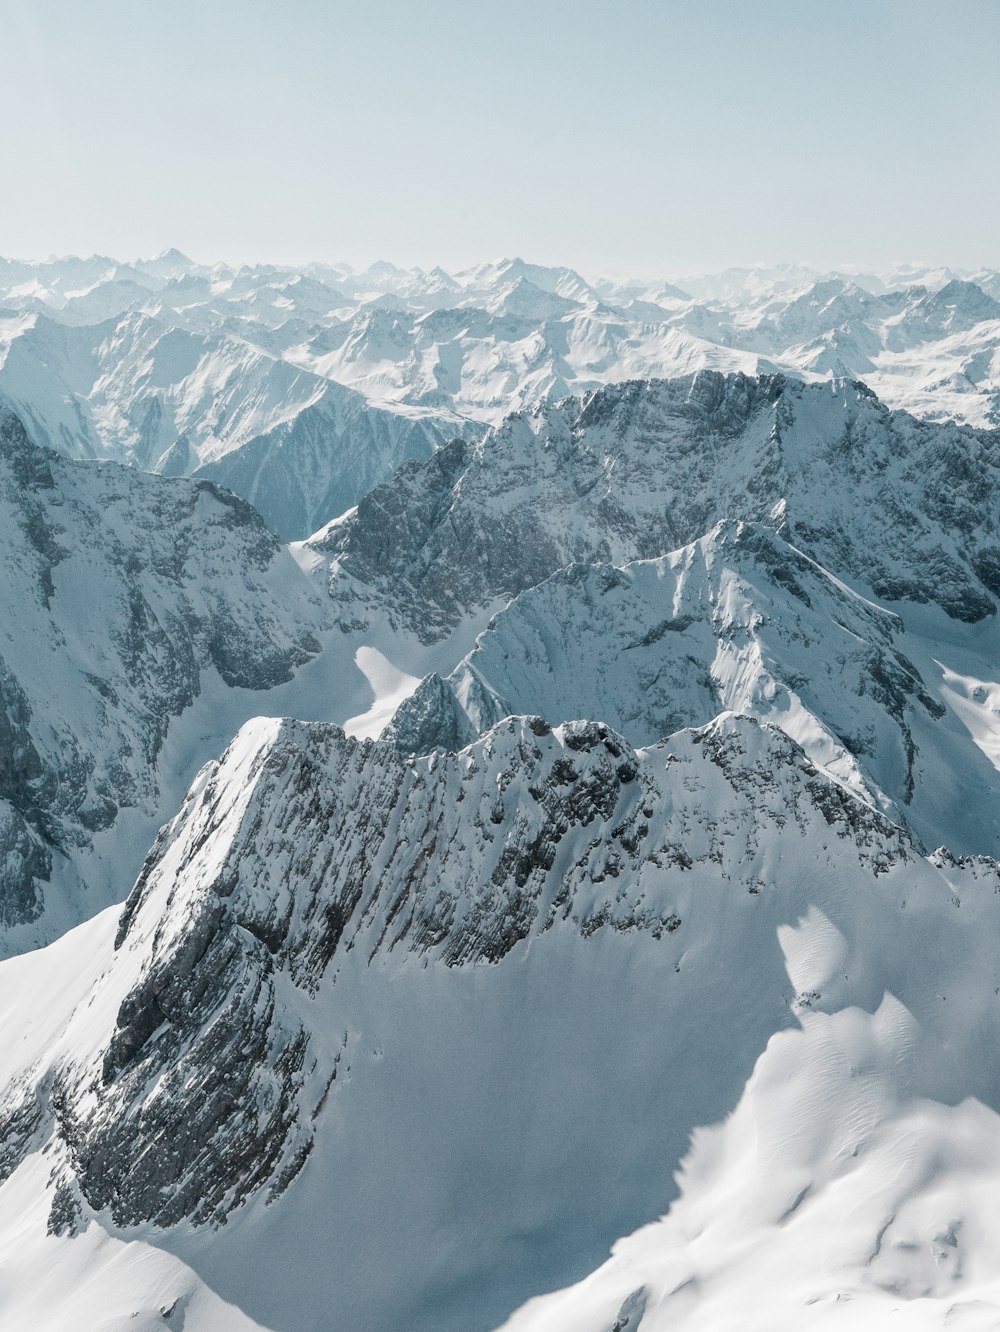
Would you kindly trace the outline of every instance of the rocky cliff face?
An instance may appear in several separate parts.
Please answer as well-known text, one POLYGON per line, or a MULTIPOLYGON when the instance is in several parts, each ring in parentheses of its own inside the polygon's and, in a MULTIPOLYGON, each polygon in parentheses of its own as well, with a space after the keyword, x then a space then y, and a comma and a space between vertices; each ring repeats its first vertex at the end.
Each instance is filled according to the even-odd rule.
MULTIPOLYGON (((249 723, 220 761, 202 772, 177 818, 163 831, 113 931, 88 925, 99 940, 64 1008, 26 1022, 30 1036, 6 1075, 3 1109, 6 1173, 17 1172, 43 1144, 53 1164, 48 1187, 51 1231, 68 1237, 97 1218, 114 1229, 160 1228, 164 1243, 184 1249, 185 1222, 204 1227, 199 1249, 225 1289, 236 1258, 275 1217, 283 1245, 317 1247, 349 1226, 376 1225, 350 1242, 380 1246, 377 1229, 412 1185, 377 1172, 363 1184, 378 1195, 376 1223, 343 1181, 343 1218, 318 1227, 308 1199, 328 1192, 347 1152, 366 1152, 365 1092, 394 1019, 380 1033, 372 1015, 405 1000, 423 1013, 428 999, 450 1041, 476 1040, 496 993, 510 1040, 523 1041, 566 983, 575 1003, 612 1005, 602 1021, 628 1020, 675 977, 658 1055, 642 1070, 622 1047, 637 1102, 675 1120, 668 1139, 674 1143, 718 1103, 716 1074, 688 1043, 697 1012, 715 1014, 735 1069, 744 1068, 794 1010, 831 1011, 875 993, 891 975, 908 1003, 955 972, 950 948, 925 977, 929 922, 945 931, 968 892, 986 950, 999 925, 987 909, 1000 882, 992 862, 925 861, 900 828, 826 776, 781 731, 726 713, 705 727, 638 751, 602 723, 577 722, 552 731, 538 719, 508 719, 460 754, 407 759, 389 744, 351 741, 334 727, 274 721, 249 723), (835 972, 784 975, 774 931, 816 909, 828 913, 846 937, 835 972), (588 1002, 578 986, 631 954, 647 962, 617 998, 603 978, 588 1002)), ((304 1304, 283 1277, 245 1293, 244 1310, 279 1327, 320 1327, 318 1308, 339 1300, 370 1327, 429 1326, 441 1309, 430 1272, 407 1271, 408 1293, 385 1297, 336 1261, 336 1251, 304 1304)), ((510 1243, 504 1207, 488 1223, 476 1209, 483 1198, 455 1122, 486 1114, 481 1085, 452 1081, 447 1121, 414 1128, 441 1178, 467 1180, 433 1205, 434 1224, 449 1233, 473 1223, 502 1247, 510 1243)), ((454 1326, 472 1326, 509 1297, 505 1283, 475 1296, 485 1271, 470 1257, 454 1326)), ((539 1059, 569 1069, 581 1012, 566 1027, 552 1017, 531 1039, 539 1059)), ((433 1025, 395 1069, 417 1096, 434 1069, 420 1067, 435 1038, 433 1025)), ((563 1091, 523 1166, 556 1150, 568 1105, 563 1091)), ((493 1144, 524 1189, 516 1114, 493 1144)), ((600 1104, 593 1131, 607 1136, 621 1110, 600 1104)), ((575 1185, 556 1186, 552 1208, 577 1207, 575 1185)), ((977 1075, 962 1065, 970 1091, 991 1096, 985 1067, 977 1075)), ((36 955, 36 969, 58 964, 59 946, 36 955)), ((404 1265, 424 1251, 411 1234, 404 1265)), ((609 1170, 625 1158, 609 1143, 609 1170)), ((531 1097, 528 1084, 503 1095, 531 1097)))
POLYGON ((365 497, 356 512, 314 538, 312 545, 332 562, 331 589, 345 620, 356 620, 375 604, 430 643, 446 635, 463 618, 499 605, 569 562, 621 562, 657 556, 697 539, 723 518, 745 518, 772 526, 808 555, 871 596, 892 600, 936 603, 958 620, 975 622, 994 613, 1000 588, 1000 539, 994 514, 1000 450, 997 433, 923 422, 888 410, 860 383, 806 385, 777 376, 746 377, 705 371, 679 380, 631 382, 511 418, 479 444, 453 446, 423 465, 412 465, 365 497))
POLYGON ((31 444, 20 421, 6 410, 0 417, 0 507, 3 616, 0 628, 0 796, 1 800, 0 921, 7 926, 38 915, 54 855, 64 861, 112 825, 122 808, 153 810, 158 790, 158 757, 171 722, 198 698, 206 673, 214 673, 229 689, 267 689, 288 678, 318 650, 319 605, 297 567, 249 505, 211 484, 153 478, 112 465, 75 463, 31 444))

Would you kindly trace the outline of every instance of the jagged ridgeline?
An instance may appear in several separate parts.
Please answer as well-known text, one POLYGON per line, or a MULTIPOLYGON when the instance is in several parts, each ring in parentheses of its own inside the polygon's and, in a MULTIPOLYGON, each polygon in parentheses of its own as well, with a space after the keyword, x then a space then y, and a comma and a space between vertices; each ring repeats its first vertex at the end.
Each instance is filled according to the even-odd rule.
MULTIPOLYGON (((3 1112, 5 1190, 15 1188, 41 1149, 48 1160, 41 1191, 58 1262, 104 1231, 132 1238, 111 1269, 99 1261, 93 1279, 113 1310, 123 1306, 114 1274, 144 1261, 146 1239, 195 1266, 170 1270, 155 1291, 164 1308, 206 1285, 268 1328, 326 1328, 332 1305, 352 1324, 376 1329, 493 1327, 519 1301, 568 1277, 638 1217, 654 1217, 677 1191, 670 1177, 693 1129, 728 1112, 770 1039, 799 1025, 878 1008, 886 986, 916 1017, 881 1034, 884 1095, 997 1098, 991 1048, 1000 1018, 992 987, 969 987, 969 958, 992 978, 996 969, 998 871, 991 861, 924 860, 901 829, 822 774, 782 731, 731 715, 642 751, 597 722, 551 729, 539 719, 508 719, 459 755, 403 758, 389 744, 351 741, 334 727, 255 721, 200 775, 176 820, 163 831, 123 912, 108 914, 34 956, 33 982, 1 994, 26 1041, 7 1055, 3 1112), (932 992, 971 1006, 968 1042, 949 1050, 947 1022, 932 992), (46 977, 69 966, 74 982, 41 1023, 30 1008, 46 977), (536 1216, 545 1244, 521 1239, 524 1216, 536 1216)), ((869 1147, 866 1120, 837 1141, 828 1186, 869 1147)), ((139 1284, 139 1309, 154 1296, 139 1284)))
POLYGON ((722 519, 761 521, 869 597, 939 604, 951 618, 974 623, 994 613, 1000 589, 1000 530, 997 525, 1000 433, 926 422, 888 410, 860 383, 805 384, 778 376, 752 377, 703 372, 674 381, 635 381, 512 418, 478 444, 453 443, 426 462, 406 464, 348 515, 308 543, 334 561, 331 591, 345 619, 362 618, 378 605, 428 643, 442 639, 469 615, 494 609, 570 562, 612 563, 655 557, 699 539, 722 519))

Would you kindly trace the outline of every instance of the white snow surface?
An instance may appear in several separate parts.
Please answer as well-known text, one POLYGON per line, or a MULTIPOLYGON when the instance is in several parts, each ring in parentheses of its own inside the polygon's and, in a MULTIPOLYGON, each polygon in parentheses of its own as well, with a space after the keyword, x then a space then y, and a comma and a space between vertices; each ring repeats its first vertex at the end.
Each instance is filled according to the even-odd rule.
POLYGON ((344 728, 347 734, 361 738, 377 738, 400 705, 413 691, 419 682, 419 677, 407 674, 394 666, 384 654, 376 648, 362 644, 355 653, 355 663, 372 689, 373 699, 366 711, 344 721, 344 728))

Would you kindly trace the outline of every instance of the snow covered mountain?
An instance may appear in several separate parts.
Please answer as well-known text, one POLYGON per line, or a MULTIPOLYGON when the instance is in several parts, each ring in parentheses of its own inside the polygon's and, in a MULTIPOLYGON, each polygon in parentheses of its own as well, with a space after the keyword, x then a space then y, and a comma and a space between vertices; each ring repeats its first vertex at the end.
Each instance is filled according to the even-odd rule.
POLYGON ((192 475, 213 480, 251 501, 274 531, 288 540, 313 534, 333 514, 339 514, 355 505, 374 485, 387 478, 399 463, 408 459, 425 460, 444 441, 464 434, 474 437, 480 432, 467 424, 425 415, 410 416, 371 408, 360 395, 334 384, 325 386, 320 397, 289 420, 284 420, 242 445, 201 463, 192 475))
POLYGON ((443 637, 460 622, 487 614, 569 562, 618 563, 657 556, 702 537, 719 520, 744 517, 776 528, 798 548, 871 598, 938 604, 955 619, 973 623, 993 614, 1000 589, 1000 531, 997 518, 999 434, 925 422, 888 410, 860 383, 805 384, 779 376, 751 377, 703 372, 679 380, 633 382, 517 415, 475 445, 449 444, 424 464, 408 464, 307 544, 331 563, 331 588, 345 622, 362 619, 378 606, 429 643, 443 637))
MULTIPOLYGON (((305 1332, 343 1325, 381 1332, 659 1332, 660 1328, 993 1327, 1000 1318, 992 1196, 1000 1171, 998 1031, 1000 680, 999 434, 890 411, 862 383, 699 371, 675 380, 618 383, 512 415, 497 427, 399 462, 362 407, 337 456, 371 490, 311 538, 283 547, 250 506, 210 480, 159 475, 38 447, 12 411, 0 422, 0 559, 4 560, 0 741, 4 951, 55 941, 0 963, 0 1314, 9 1327, 305 1332)), ((300 525, 329 477, 323 399, 215 458, 300 525)), ((574 275, 504 268, 491 276, 373 274, 394 302, 506 281, 513 301, 608 302, 574 275)), ((153 291, 222 281, 170 255, 127 276, 153 291)), ((227 300, 256 292, 263 273, 226 278, 227 300)), ((356 275, 315 271, 307 280, 350 293, 356 275)), ((786 316, 801 335, 809 300, 786 316)), ((843 304, 896 297, 842 292, 843 304)))
POLYGON ((85 327, 67 326, 46 314, 0 322, 0 387, 36 442, 79 458, 111 459, 173 476, 198 472, 250 499, 274 529, 288 537, 303 537, 354 503, 405 458, 427 458, 438 443, 470 429, 460 421, 415 410, 407 414, 371 408, 360 394, 296 366, 224 328, 208 333, 194 332, 140 311, 85 327))
MULTIPOLYGON (((987 707, 979 733, 963 708, 969 697, 940 663, 954 653, 963 632, 907 630, 902 617, 860 596, 767 528, 751 523, 722 522, 706 537, 666 557, 623 566, 573 564, 517 597, 479 636, 474 647, 444 681, 432 673, 399 708, 384 735, 405 753, 460 748, 510 713, 540 714, 553 723, 577 716, 599 716, 636 745, 649 744, 683 726, 706 724, 721 711, 732 710, 778 726, 799 743, 820 769, 909 829, 923 844, 1000 855, 1000 831, 993 816, 1000 800, 1000 775, 976 737, 987 741, 994 714, 987 707)), ((984 642, 975 676, 989 680, 994 658, 984 642)))
POLYGON ((830 1270, 884 1317, 917 1292, 939 1316, 966 1297, 997 1305, 987 1202, 1000 1142, 995 1064, 999 873, 993 862, 921 857, 897 826, 825 776, 784 733, 729 714, 639 752, 605 726, 510 720, 458 755, 406 760, 385 743, 348 741, 336 728, 253 722, 202 776, 153 851, 128 902, 42 951, 0 966, 0 1004, 25 1039, 4 1049, 4 1253, 11 1255, 0 1305, 8 1322, 40 1308, 39 1328, 67 1328, 82 1312, 72 1273, 88 1263, 87 1308, 153 1328, 183 1311, 187 1331, 252 1325, 299 1332, 328 1327, 331 1307, 348 1326, 484 1329, 603 1249, 625 1218, 651 1219, 678 1194, 670 1176, 693 1130, 738 1109, 724 1128, 699 1131, 674 1213, 579 1293, 528 1308, 526 1327, 610 1329, 629 1299, 669 1318, 692 1308, 691 1286, 744 1293, 753 1268, 796 1254, 795 1281, 780 1288, 803 1328, 830 1316, 830 1270), (843 1188, 864 1199, 840 1233, 843 1268, 810 1240, 843 1188), (29 1275, 44 1255, 50 1280, 41 1301, 29 1275), (252 1324, 219 1312, 235 1302, 252 1324), (53 997, 52 975, 73 977, 53 997))
POLYGON ((52 934, 120 897, 155 827, 206 754, 200 740, 218 745, 242 719, 261 710, 260 690, 273 690, 319 652, 324 607, 306 578, 249 505, 206 481, 169 480, 116 466, 74 462, 31 444, 19 419, 4 406, 0 419, 0 914, 4 952, 52 934))
POLYGON ((200 779, 153 851, 128 902, 47 948, 0 966, 0 1004, 25 1040, 4 1050, 3 1313, 10 1321, 41 1310, 40 1328, 67 1328, 82 1312, 72 1273, 88 1262, 87 1308, 149 1328, 183 1310, 186 1328, 326 1329, 331 1307, 350 1325, 438 1329, 492 1327, 524 1297, 570 1275, 630 1220, 650 1219, 677 1195, 670 1176, 693 1130, 739 1108, 723 1129, 698 1132, 672 1216, 581 1292, 529 1308, 530 1327, 609 1329, 628 1299, 674 1314, 691 1308, 690 1277, 721 1296, 753 1267, 798 1252, 795 1284, 779 1287, 802 1328, 830 1312, 830 1263, 809 1248, 840 1183, 866 1200, 843 1232, 835 1275, 885 1316, 918 1290, 941 1315, 965 1295, 993 1301, 986 1183, 997 1170, 996 1002, 997 866, 920 856, 897 827, 821 773, 781 731, 726 715, 639 752, 603 725, 505 721, 460 755, 412 760, 329 728, 256 721, 200 779), (28 1274, 44 1258, 50 1280, 41 1299, 28 1274), (981 1177, 979 1193, 960 1189, 968 1168, 981 1177))
POLYGON ((905 270, 880 276, 813 273, 808 269, 743 270, 680 282, 588 280, 572 270, 504 259, 457 273, 409 271, 381 262, 360 273, 343 266, 311 265, 300 271, 272 266, 197 265, 175 251, 128 265, 100 257, 31 263, 0 260, 0 391, 15 405, 35 441, 75 456, 108 458, 172 475, 200 469, 253 501, 281 536, 300 539, 353 504, 405 458, 421 458, 453 436, 470 440, 511 413, 629 380, 684 375, 701 370, 783 373, 810 381, 841 376, 866 382, 886 403, 925 418, 989 425, 1000 421, 1000 274, 905 270))

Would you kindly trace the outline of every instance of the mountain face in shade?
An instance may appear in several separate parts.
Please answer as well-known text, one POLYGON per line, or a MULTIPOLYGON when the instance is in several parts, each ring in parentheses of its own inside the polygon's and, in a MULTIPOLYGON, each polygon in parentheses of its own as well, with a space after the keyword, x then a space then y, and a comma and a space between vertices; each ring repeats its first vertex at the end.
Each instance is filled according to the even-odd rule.
POLYGON ((0 918, 5 927, 28 924, 51 906, 54 922, 85 912, 88 882, 96 898, 89 912, 107 903, 104 885, 113 874, 104 861, 127 854, 106 839, 124 809, 152 815, 159 806, 163 748, 173 721, 194 706, 210 680, 232 697, 277 686, 318 652, 322 605, 293 561, 249 505, 210 483, 163 479, 116 466, 73 462, 31 444, 18 418, 4 408, 0 420, 0 487, 3 614, 0 623, 0 918), (46 884, 54 875, 61 886, 47 903, 46 884))
POLYGON ((1000 585, 1000 535, 995 517, 1000 435, 951 425, 931 425, 888 410, 860 384, 806 385, 779 377, 751 378, 704 372, 681 380, 623 384, 511 419, 477 445, 452 444, 425 463, 405 466, 309 544, 332 562, 331 591, 346 620, 362 618, 377 606, 429 643, 442 638, 464 619, 497 609, 515 595, 572 562, 619 564, 662 554, 697 539, 722 519, 747 518, 775 528, 799 549, 871 597, 938 604, 953 618, 974 623, 994 613, 1000 585))
POLYGON ((334 516, 352 507, 375 485, 386 478, 402 461, 430 459, 435 448, 465 428, 450 421, 407 417, 370 408, 358 394, 331 388, 315 403, 238 448, 202 462, 194 472, 195 477, 212 480, 251 501, 274 531, 286 539, 305 538, 334 516))

